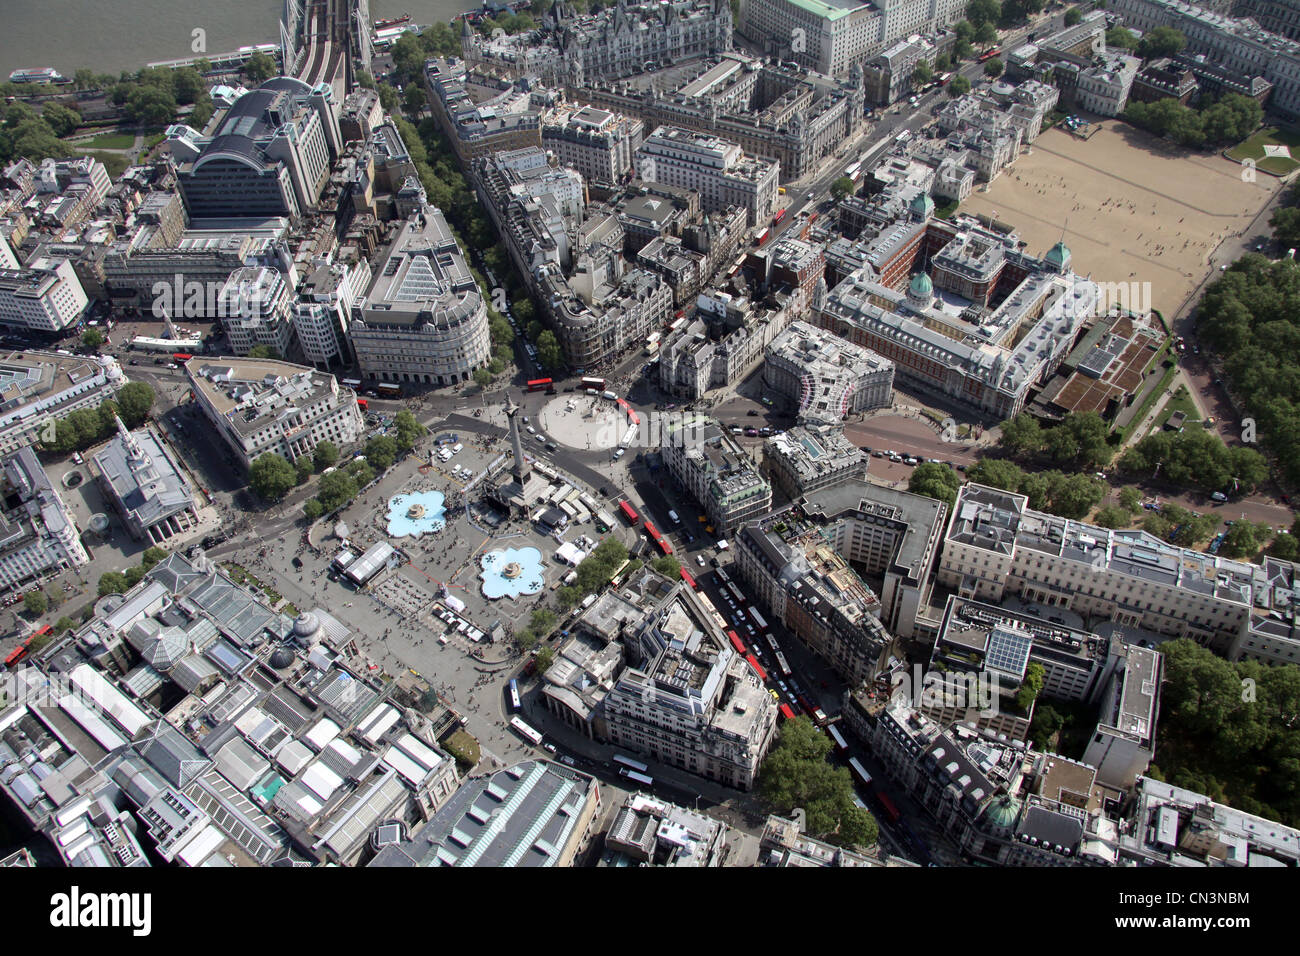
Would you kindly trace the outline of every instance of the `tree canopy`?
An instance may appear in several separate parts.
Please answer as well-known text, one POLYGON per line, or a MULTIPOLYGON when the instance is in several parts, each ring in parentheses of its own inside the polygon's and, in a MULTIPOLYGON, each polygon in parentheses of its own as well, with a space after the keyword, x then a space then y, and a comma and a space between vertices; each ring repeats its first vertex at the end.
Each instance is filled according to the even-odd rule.
POLYGON ((844 842, 868 847, 878 841, 878 833, 874 818, 853 803, 853 784, 847 769, 830 765, 826 760, 831 748, 831 741, 818 731, 806 716, 782 723, 779 742, 773 747, 761 765, 759 779, 760 794, 775 813, 788 814, 796 808, 805 810, 807 830, 816 836, 837 836, 844 842))
POLYGON ((1204 793, 1233 807, 1296 827, 1300 822, 1300 668, 1292 664, 1266 665, 1252 659, 1231 663, 1186 638, 1161 644, 1166 677, 1161 694, 1159 770, 1166 781, 1204 793))
POLYGON ((967 476, 971 481, 1027 495, 1029 507, 1069 518, 1082 519, 1104 498, 1107 488, 1106 483, 1083 472, 1067 474, 1057 470, 1026 472, 1013 462, 1005 459, 983 458, 968 469, 967 476))
POLYGON ((951 509, 955 503, 957 492, 961 485, 961 476, 948 464, 925 462, 913 468, 908 487, 909 492, 937 499, 945 502, 951 509))
POLYGON ((267 452, 253 461, 250 467, 249 483, 251 488, 262 498, 267 501, 279 501, 296 483, 296 472, 292 465, 280 454, 267 452))
POLYGON ((1255 449, 1242 445, 1227 447, 1214 432, 1200 428, 1192 428, 1179 432, 1158 431, 1145 437, 1121 456, 1118 463, 1121 471, 1138 479, 1159 478, 1178 485, 1197 487, 1209 492, 1248 493, 1268 478, 1267 460, 1255 449))

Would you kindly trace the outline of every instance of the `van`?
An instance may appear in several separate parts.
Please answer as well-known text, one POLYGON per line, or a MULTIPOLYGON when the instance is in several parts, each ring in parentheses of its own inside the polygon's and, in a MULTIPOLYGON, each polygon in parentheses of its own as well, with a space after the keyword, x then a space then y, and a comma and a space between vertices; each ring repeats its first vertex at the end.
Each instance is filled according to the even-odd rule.
POLYGON ((673 510, 669 510, 668 515, 671 521, 675 524, 680 524, 680 519, 677 513, 673 510))
POLYGON ((463 450, 463 443, 458 442, 452 446, 451 451, 452 455, 456 454, 463 450))
POLYGON ((606 391, 602 394, 604 398, 612 401, 617 399, 617 395, 612 391, 606 391))

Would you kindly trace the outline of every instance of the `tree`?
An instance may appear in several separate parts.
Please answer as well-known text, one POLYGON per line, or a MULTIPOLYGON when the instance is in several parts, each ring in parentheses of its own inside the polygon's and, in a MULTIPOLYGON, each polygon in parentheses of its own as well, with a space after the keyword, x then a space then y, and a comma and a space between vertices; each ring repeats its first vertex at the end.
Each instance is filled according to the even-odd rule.
POLYGON ((282 356, 274 349, 269 346, 259 344, 251 347, 246 355, 251 358, 258 359, 281 360, 282 356))
POLYGON ((1260 551, 1271 532, 1267 525, 1259 525, 1243 520, 1237 520, 1228 528, 1219 550, 1220 554, 1232 558, 1249 558, 1254 556, 1260 551))
POLYGON ((38 617, 45 614, 49 607, 49 602, 45 594, 40 590, 34 590, 29 592, 24 596, 23 603, 25 612, 33 617, 38 617))
POLYGON ((843 176, 836 179, 831 185, 830 190, 832 196, 837 202, 852 194, 856 191, 856 187, 852 179, 846 176, 843 176))
POLYGON ((914 68, 912 76, 912 82, 914 87, 919 87, 927 84, 933 79, 933 70, 929 63, 924 60, 919 60, 914 68))
POLYGON ((153 85, 142 85, 129 92, 124 111, 128 119, 142 126, 161 126, 171 123, 175 118, 177 107, 174 95, 169 91, 153 85))
POLYGON ((167 557, 168 553, 166 549, 156 546, 152 546, 143 552, 141 561, 142 565, 147 571, 167 557))
POLYGON ((417 115, 428 102, 424 89, 418 83, 412 83, 406 87, 403 99, 403 105, 406 112, 412 115, 417 115))
POLYGON ((294 460, 293 465, 295 470, 296 484, 301 485, 306 483, 311 477, 315 470, 312 458, 303 454, 294 460))
POLYGON ((1066 719, 1049 704, 1045 704, 1036 708, 1030 724, 1029 735, 1036 747, 1041 750, 1048 750, 1054 737, 1065 725, 1066 719))
POLYGON ((53 628, 53 632, 61 635, 70 630, 75 630, 77 623, 70 616, 63 616, 58 619, 53 628))
POLYGON ((953 25, 953 32, 959 40, 971 41, 974 37, 975 31, 974 25, 969 20, 962 20, 953 25))
POLYGON ((1001 459, 981 458, 967 470, 967 477, 970 481, 1009 491, 1017 490, 1024 477, 1024 472, 1015 463, 1001 459))
POLYGON ((997 56, 985 62, 983 69, 984 74, 992 79, 1000 76, 1004 69, 1003 61, 997 56))
POLYGON ((481 388, 485 388, 491 383, 493 376, 491 372, 485 367, 475 368, 472 374, 473 381, 481 388))
POLYGON ((672 579, 676 579, 680 574, 681 567, 677 559, 671 556, 662 556, 653 560, 651 564, 654 569, 661 574, 672 579))
POLYGON ((540 674, 544 673, 554 663, 554 650, 548 646, 542 646, 538 650, 535 656, 536 664, 536 672, 540 674))
POLYGON ((970 39, 959 37, 954 45, 954 55, 960 60, 968 60, 973 58, 974 50, 970 39))
POLYGON ((359 87, 364 89, 375 90, 375 81, 372 75, 368 72, 360 69, 356 74, 356 82, 359 87))
POLYGON ((303 509, 305 518, 309 521, 314 521, 320 518, 325 512, 324 507, 318 498, 311 498, 306 501, 303 509))
POLYGON ((358 489, 357 484, 350 474, 346 472, 336 471, 321 477, 319 484, 318 497, 327 512, 334 511, 351 501, 356 496, 358 489))
POLYGON ((125 576, 119 572, 111 571, 101 575, 98 584, 98 593, 100 597, 113 593, 125 593, 129 588, 125 576))
POLYGON ((149 385, 142 382, 132 382, 123 386, 118 392, 115 399, 118 414, 129 428, 136 428, 144 422, 150 411, 155 399, 154 391, 149 385))
POLYGON ((966 16, 968 21, 977 28, 982 25, 996 23, 1000 18, 1002 14, 1001 4, 996 0, 972 0, 966 10, 966 16))
POLYGON ((964 95, 970 92, 971 87, 970 80, 965 75, 958 74, 951 79, 947 86, 947 92, 950 97, 956 97, 964 95))
POLYGON ((538 359, 542 366, 548 369, 560 369, 563 364, 562 350, 554 333, 549 330, 545 330, 538 336, 537 345, 538 359))
POLYGON ((275 61, 268 55, 261 52, 256 52, 245 62, 244 73, 252 84, 258 85, 277 75, 277 67, 275 61))
POLYGON ((384 435, 371 438, 366 444, 364 453, 367 461, 376 469, 385 470, 393 464, 397 456, 397 444, 394 439, 384 435))
POLYGON ((543 606, 534 610, 530 617, 530 626, 537 634, 547 634, 554 630, 558 622, 554 613, 543 606))
POLYGON ((354 460, 345 466, 346 473, 355 483, 358 489, 363 487, 373 480, 375 472, 368 462, 358 460, 354 460))
POLYGON ((831 767, 826 761, 831 742, 821 734, 805 716, 782 723, 780 738, 760 767, 759 791, 765 801, 775 812, 785 814, 797 807, 804 808, 809 832, 819 835, 839 833, 847 843, 871 838, 870 829, 860 817, 850 812, 857 809, 852 802, 852 781, 844 767, 831 767))
POLYGON ((1138 43, 1136 48, 1139 56, 1145 59, 1154 59, 1164 57, 1172 57, 1179 53, 1186 45, 1186 36, 1175 28, 1164 26, 1160 26, 1147 31, 1138 43))
POLYGON ((1125 486, 1119 491, 1118 498, 1120 506, 1130 512, 1135 513, 1141 510, 1141 493, 1136 487, 1130 486, 1125 486))
POLYGON ((172 78, 172 88, 178 104, 193 104, 199 101, 207 92, 207 87, 202 76, 193 67, 185 67, 173 71, 172 78))
POLYGON ((836 835, 843 844, 865 847, 875 846, 879 839, 878 825, 870 812, 851 803, 848 807, 842 808, 839 825, 836 835))
POLYGON ((1065 12, 1064 23, 1065 26, 1073 26, 1078 24, 1082 19, 1082 12, 1076 7, 1072 7, 1065 12))
POLYGON ((925 462, 915 467, 909 479, 909 492, 944 501, 950 508, 954 505, 957 492, 961 484, 961 479, 957 472, 946 464, 929 462, 925 462))
POLYGON ((1022 412, 1013 418, 1001 423, 999 444, 1014 455, 1034 455, 1042 449, 1045 440, 1038 420, 1028 413, 1022 412))
POLYGON ((287 492, 295 486, 296 473, 292 465, 283 456, 269 452, 258 457, 250 467, 250 487, 264 500, 273 502, 282 499, 287 492))
POLYGON ((42 117, 57 137, 66 137, 78 128, 81 124, 82 118, 78 112, 59 103, 51 101, 45 104, 42 110, 42 117))
POLYGON ((1036 661, 1031 661, 1026 668, 1025 676, 1015 697, 1015 705, 1022 712, 1027 712, 1041 692, 1044 680, 1044 668, 1036 661))
POLYGON ((1092 521, 1102 528, 1117 529, 1128 528, 1132 521, 1132 513, 1122 507, 1109 506, 1100 509, 1092 521))
POLYGON ((104 335, 96 328, 89 328, 83 334, 81 340, 84 347, 91 350, 97 350, 104 342, 104 335))
POLYGON ((384 111, 390 113, 397 113, 400 103, 400 98, 395 88, 385 82, 378 85, 378 92, 380 97, 381 105, 384 111))
POLYGON ((145 574, 145 570, 139 566, 133 566, 126 569, 124 576, 128 589, 133 588, 142 580, 145 574))
POLYGON ((76 69, 74 76, 74 88, 79 91, 95 89, 97 85, 96 77, 92 70, 86 68, 76 69))
POLYGON ((1126 50, 1136 50, 1139 43, 1138 39, 1133 33, 1122 26, 1114 26, 1105 33, 1105 46, 1126 50))
POLYGON ((1290 532, 1280 532, 1266 550, 1269 555, 1286 561, 1296 561, 1300 556, 1300 540, 1290 532))
POLYGON ((317 470, 321 471, 333 465, 338 461, 340 453, 336 444, 328 440, 319 441, 313 451, 312 459, 317 470))
POLYGON ((425 434, 426 430, 415 418, 410 411, 404 409, 396 414, 393 421, 395 432, 394 436, 399 452, 404 453, 411 451, 419 437, 425 434))

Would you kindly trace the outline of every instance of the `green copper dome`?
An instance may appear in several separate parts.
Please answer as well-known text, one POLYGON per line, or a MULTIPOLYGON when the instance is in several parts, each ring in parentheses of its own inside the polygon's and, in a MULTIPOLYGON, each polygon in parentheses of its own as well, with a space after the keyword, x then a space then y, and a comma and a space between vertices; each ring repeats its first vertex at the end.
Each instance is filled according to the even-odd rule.
POLYGON ((1058 241, 1046 254, 1044 257, 1045 262, 1052 267, 1058 269, 1062 268, 1069 259, 1071 254, 1069 250, 1062 241, 1058 241))
POLYGON ((912 279, 908 288, 908 294, 912 297, 928 301, 933 295, 933 285, 931 280, 926 273, 922 272, 916 274, 912 279))
POLYGON ((990 803, 985 812, 985 816, 990 825, 1006 829, 1014 827, 1020 811, 1020 805, 1013 797, 1004 794, 990 803))
POLYGON ((911 212, 922 218, 927 218, 932 215, 935 207, 934 202, 928 193, 919 193, 909 204, 909 208, 911 212))

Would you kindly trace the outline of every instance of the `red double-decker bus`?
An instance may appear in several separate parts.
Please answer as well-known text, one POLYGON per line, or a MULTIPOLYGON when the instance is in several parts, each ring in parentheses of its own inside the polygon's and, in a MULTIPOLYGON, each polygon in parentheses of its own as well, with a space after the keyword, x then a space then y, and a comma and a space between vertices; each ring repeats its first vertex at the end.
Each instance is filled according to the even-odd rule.
POLYGON ((759 677, 765 685, 768 679, 767 673, 761 665, 753 653, 749 653, 745 655, 746 660, 759 677))
POLYGON ((890 797, 883 790, 877 789, 875 792, 875 796, 883 809, 888 819, 892 823, 897 823, 901 816, 897 808, 890 797))
POLYGON ((680 578, 693 590, 699 590, 698 584, 690 573, 686 569, 685 567, 680 567, 680 578))
POLYGON ((178 352, 173 354, 172 359, 177 363, 183 363, 188 361, 193 358, 193 355, 188 353, 182 353, 178 352))
POLYGON ((1000 48, 995 46, 982 54, 978 57, 978 62, 984 62, 1000 54, 1000 48))
POLYGON ((734 630, 728 630, 727 635, 729 640, 738 653, 744 655, 746 652, 746 648, 742 641, 734 630))
POLYGON ((542 391, 551 387, 553 383, 552 378, 544 378, 540 379, 527 381, 527 391, 531 392, 542 391))
POLYGON ((780 716, 785 720, 791 720, 795 719, 796 715, 789 705, 790 704, 782 702, 779 707, 780 716))
POLYGON ((635 509, 630 504, 626 499, 619 502, 619 509, 625 518, 631 526, 636 526, 639 521, 639 516, 635 509))

